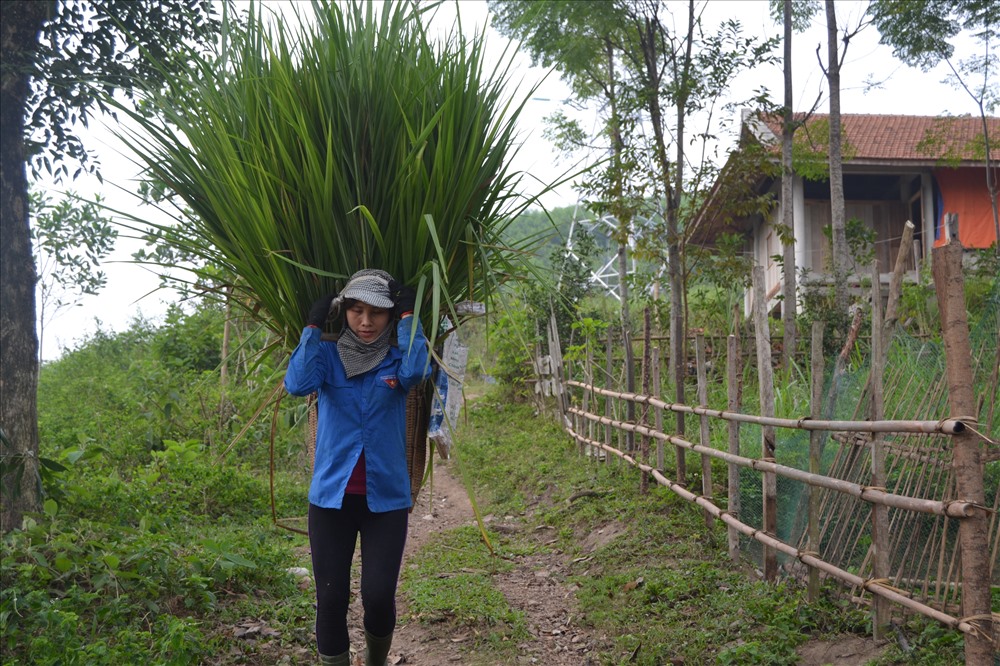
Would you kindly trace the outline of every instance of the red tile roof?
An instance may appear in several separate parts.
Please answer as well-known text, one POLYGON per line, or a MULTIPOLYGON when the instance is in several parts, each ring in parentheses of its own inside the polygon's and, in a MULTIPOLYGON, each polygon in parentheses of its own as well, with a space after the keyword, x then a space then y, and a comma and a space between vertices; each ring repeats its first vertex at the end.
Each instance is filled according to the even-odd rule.
MULTIPOLYGON (((899 160, 928 162, 944 159, 983 162, 982 142, 983 122, 981 118, 972 116, 948 117, 893 115, 842 114, 843 135, 852 161, 865 160, 894 161, 899 160)), ((991 143, 991 159, 1000 159, 1000 118, 991 117, 986 119, 991 143)), ((765 122, 778 139, 780 146, 781 118, 769 117, 765 122)), ((807 124, 828 120, 828 114, 813 114, 807 124)), ((801 129, 795 133, 798 141, 801 129)), ((827 139, 823 136, 824 146, 827 139)))

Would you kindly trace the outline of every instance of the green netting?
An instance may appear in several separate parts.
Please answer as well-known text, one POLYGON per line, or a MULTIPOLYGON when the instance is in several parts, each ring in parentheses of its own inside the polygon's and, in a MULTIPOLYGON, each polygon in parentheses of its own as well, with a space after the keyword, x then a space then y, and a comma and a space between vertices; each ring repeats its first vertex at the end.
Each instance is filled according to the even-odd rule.
MULTIPOLYGON (((871 505, 843 493, 809 488, 804 483, 777 477, 778 538, 801 549, 817 551, 824 560, 864 578, 872 578, 871 505), (819 493, 821 530, 819 548, 810 546, 806 538, 809 492, 819 493)), ((958 520, 892 508, 888 509, 891 584, 936 607, 954 611, 958 602, 960 572, 957 542, 958 520)), ((887 362, 883 380, 884 420, 935 420, 955 415, 949 414, 944 348, 940 342, 917 338, 900 329, 886 351, 887 362)), ((976 391, 979 400, 978 429, 987 437, 984 453, 986 504, 993 509, 990 530, 992 584, 999 585, 997 500, 1000 481, 1000 407, 995 406, 997 349, 1000 332, 1000 288, 996 282, 983 312, 976 313, 970 335, 976 391)), ((951 441, 947 435, 884 434, 886 491, 902 495, 942 501, 956 499, 952 470, 951 441)), ((871 438, 868 434, 834 433, 824 439, 820 474, 864 485, 871 482, 871 438)), ((871 418, 870 355, 855 353, 833 391, 824 418, 862 420, 871 418)), ((808 471, 809 432, 778 428, 775 456, 777 463, 808 471)), ((740 520, 762 530, 761 475, 752 469, 740 470, 740 520)), ((742 425, 741 455, 760 457, 760 426, 742 425)), ((761 567, 764 551, 757 540, 742 538, 742 551, 761 567)), ((779 565, 784 573, 805 573, 795 559, 778 554, 779 565)), ((832 358, 825 369, 825 395, 831 395, 832 358)))

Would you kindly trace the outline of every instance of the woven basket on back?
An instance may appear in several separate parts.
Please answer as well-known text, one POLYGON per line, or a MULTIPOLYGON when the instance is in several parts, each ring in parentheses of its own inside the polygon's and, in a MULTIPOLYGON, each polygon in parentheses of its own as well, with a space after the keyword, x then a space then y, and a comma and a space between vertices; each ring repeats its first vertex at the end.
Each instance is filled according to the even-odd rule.
MULTIPOLYGON (((427 457, 427 431, 428 431, 433 383, 427 380, 411 388, 407 395, 406 406, 406 448, 407 468, 410 480, 411 498, 414 506, 422 486, 428 462, 427 457)), ((307 446, 311 467, 315 465, 316 440, 318 413, 316 394, 311 394, 308 399, 308 415, 307 446)))

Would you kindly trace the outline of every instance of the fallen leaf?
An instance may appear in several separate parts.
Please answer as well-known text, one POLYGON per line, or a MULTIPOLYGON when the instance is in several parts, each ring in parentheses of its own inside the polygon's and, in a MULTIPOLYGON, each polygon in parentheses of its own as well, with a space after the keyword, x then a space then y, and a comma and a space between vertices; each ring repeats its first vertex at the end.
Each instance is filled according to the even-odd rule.
POLYGON ((640 577, 635 580, 627 583, 623 586, 624 591, 630 591, 634 590, 640 586, 644 583, 644 578, 640 577))

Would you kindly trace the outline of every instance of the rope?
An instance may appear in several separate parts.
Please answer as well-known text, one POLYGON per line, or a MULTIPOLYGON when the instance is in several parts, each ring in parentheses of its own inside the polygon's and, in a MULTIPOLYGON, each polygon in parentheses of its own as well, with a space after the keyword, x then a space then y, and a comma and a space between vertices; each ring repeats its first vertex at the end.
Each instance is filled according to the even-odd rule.
POLYGON ((1000 613, 992 613, 978 614, 959 618, 959 622, 968 624, 973 628, 972 632, 979 638, 987 641, 991 643, 995 642, 993 636, 988 634, 980 627, 978 623, 984 621, 988 620, 995 624, 1000 623, 1000 613))
POLYGON ((873 579, 866 579, 861 586, 867 589, 869 585, 876 585, 882 588, 889 590, 911 599, 911 593, 907 591, 889 584, 890 579, 886 578, 873 579))
POLYGON ((992 439, 967 422, 964 422, 966 428, 973 432, 973 433, 977 435, 986 443, 991 446, 996 447, 1000 447, 1000 442, 992 439))

